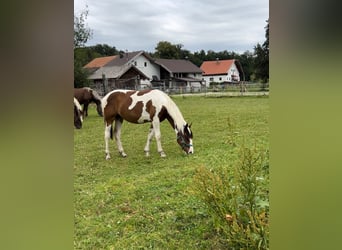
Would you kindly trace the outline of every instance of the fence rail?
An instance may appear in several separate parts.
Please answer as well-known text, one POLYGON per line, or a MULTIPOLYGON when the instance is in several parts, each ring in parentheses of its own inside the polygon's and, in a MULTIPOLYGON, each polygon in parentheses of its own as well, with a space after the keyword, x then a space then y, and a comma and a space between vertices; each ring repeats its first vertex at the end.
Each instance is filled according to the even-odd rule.
POLYGON ((170 94, 176 94, 197 93, 205 93, 212 92, 216 93, 228 92, 237 93, 258 92, 268 92, 269 90, 269 83, 255 83, 247 82, 249 83, 244 82, 244 83, 240 82, 242 83, 226 84, 220 84, 209 87, 203 86, 190 88, 186 87, 166 88, 167 89, 158 88, 170 94))
POLYGON ((219 84, 208 87, 204 86, 196 87, 178 86, 170 88, 165 86, 157 86, 159 87, 151 86, 147 87, 136 84, 120 84, 119 86, 115 87, 109 85, 105 90, 100 83, 89 87, 94 89, 102 96, 111 91, 119 88, 122 89, 130 89, 134 90, 149 89, 158 89, 163 91, 171 95, 176 94, 205 94, 210 93, 225 94, 234 96, 239 95, 251 95, 251 93, 255 93, 252 95, 267 95, 269 91, 269 83, 240 82, 236 83, 231 83, 219 84))

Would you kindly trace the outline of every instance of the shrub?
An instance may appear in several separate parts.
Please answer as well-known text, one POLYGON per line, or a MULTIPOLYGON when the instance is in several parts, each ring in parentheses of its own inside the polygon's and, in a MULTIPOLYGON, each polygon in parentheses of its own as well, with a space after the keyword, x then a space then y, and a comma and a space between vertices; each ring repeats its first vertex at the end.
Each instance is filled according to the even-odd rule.
POLYGON ((206 204, 210 214, 214 220, 214 224, 218 232, 229 249, 268 249, 269 237, 269 224, 268 175, 268 153, 258 153, 255 149, 251 150, 245 147, 241 147, 240 152, 240 160, 232 167, 221 167, 215 170, 209 169, 202 167, 198 168, 194 178, 194 188, 197 194, 206 204))

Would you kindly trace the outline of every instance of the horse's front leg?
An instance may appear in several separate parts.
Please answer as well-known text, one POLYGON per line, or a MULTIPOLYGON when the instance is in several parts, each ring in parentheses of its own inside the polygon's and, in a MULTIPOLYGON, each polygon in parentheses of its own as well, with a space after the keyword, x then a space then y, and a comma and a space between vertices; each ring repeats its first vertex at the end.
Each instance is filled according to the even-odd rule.
POLYGON ((88 105, 89 105, 87 102, 83 104, 83 110, 85 118, 87 115, 88 117, 88 105))
POLYGON ((122 157, 126 157, 127 155, 124 151, 121 140, 121 128, 123 120, 123 119, 120 118, 115 120, 114 137, 116 141, 119 152, 120 153, 122 157))
POLYGON ((147 138, 147 142, 144 149, 145 154, 147 157, 151 154, 149 154, 150 148, 150 144, 154 135, 154 131, 153 126, 152 124, 149 130, 149 133, 147 138))
POLYGON ((152 122, 153 127, 156 140, 157 144, 157 149, 161 157, 166 157, 166 155, 163 150, 161 144, 161 139, 160 124, 159 119, 157 119, 152 122))

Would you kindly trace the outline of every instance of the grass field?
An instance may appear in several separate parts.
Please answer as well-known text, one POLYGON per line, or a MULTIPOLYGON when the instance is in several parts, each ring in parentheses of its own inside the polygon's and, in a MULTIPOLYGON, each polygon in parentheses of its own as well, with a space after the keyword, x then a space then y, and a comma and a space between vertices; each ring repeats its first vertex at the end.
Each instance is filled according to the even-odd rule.
POLYGON ((231 167, 239 157, 239 146, 254 147, 261 151, 269 151, 269 97, 224 97, 218 98, 208 97, 174 96, 173 99, 180 109, 186 121, 192 124, 194 151, 194 155, 185 155, 177 143, 175 133, 167 121, 161 123, 162 144, 167 157, 162 159, 157 152, 155 140, 151 144, 151 156, 147 159, 143 151, 150 124, 135 125, 124 122, 122 129, 122 142, 128 158, 120 158, 114 141, 110 141, 111 159, 106 162, 104 151, 104 124, 102 118, 97 115, 94 105, 89 107, 89 115, 84 121, 82 130, 74 130, 74 182, 75 222, 74 249, 219 249, 224 247, 216 231, 211 217, 208 213, 205 204, 194 194, 193 177, 199 166, 214 169, 218 167, 231 167))

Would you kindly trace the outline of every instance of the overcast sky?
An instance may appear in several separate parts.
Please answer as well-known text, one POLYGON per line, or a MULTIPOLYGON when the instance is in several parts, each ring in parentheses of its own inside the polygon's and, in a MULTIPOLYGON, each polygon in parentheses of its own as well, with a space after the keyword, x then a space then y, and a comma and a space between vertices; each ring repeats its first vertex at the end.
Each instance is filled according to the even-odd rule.
POLYGON ((224 50, 242 53, 248 50, 252 52, 254 47, 258 43, 262 44, 265 40, 265 31, 266 21, 269 17, 269 0, 263 0, 140 0, 74 0, 74 12, 77 16, 88 7, 89 13, 86 23, 93 32, 93 36, 86 45, 106 44, 110 46, 114 46, 119 50, 137 51, 142 50, 153 53, 159 41, 167 41, 173 44, 182 44, 184 49, 194 52, 202 50, 219 52, 224 50))

